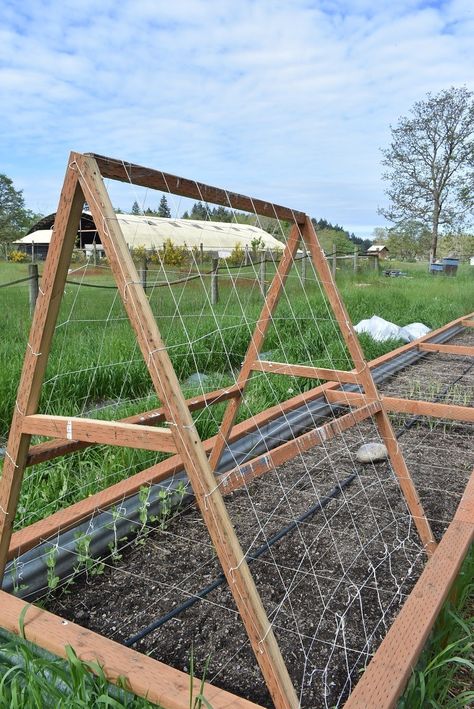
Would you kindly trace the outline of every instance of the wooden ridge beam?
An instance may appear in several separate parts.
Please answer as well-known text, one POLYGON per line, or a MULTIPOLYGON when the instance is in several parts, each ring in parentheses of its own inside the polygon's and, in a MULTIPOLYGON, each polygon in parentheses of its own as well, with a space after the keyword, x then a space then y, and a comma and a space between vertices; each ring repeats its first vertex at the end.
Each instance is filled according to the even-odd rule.
POLYGON ((469 346, 446 344, 426 343, 422 343, 418 345, 419 350, 429 352, 433 352, 443 354, 448 354, 466 356, 474 356, 474 346, 469 346))
MULTIPOLYGON (((67 659, 66 647, 72 647, 81 661, 93 662, 100 666, 108 681, 117 684, 125 678, 127 689, 165 709, 189 709, 191 691, 194 698, 201 693, 201 681, 197 678, 191 679, 189 675, 96 633, 4 592, 0 590, 0 621, 3 628, 19 636, 20 623, 23 619, 24 635, 27 640, 62 658, 67 659)), ((262 709, 259 705, 205 682, 202 690, 202 694, 214 709, 262 709)))
POLYGON ((73 440, 84 441, 89 443, 111 445, 163 452, 176 452, 176 446, 171 429, 102 420, 37 414, 24 417, 22 431, 26 434, 73 440))
POLYGON ((120 181, 186 197, 211 204, 221 205, 225 207, 258 214, 276 219, 287 220, 301 224, 305 222, 305 214, 300 211, 243 195, 185 178, 180 177, 154 169, 95 154, 88 154, 96 160, 102 177, 120 181))
POLYGON ((326 442, 360 422, 376 414, 381 408, 379 402, 373 402, 367 405, 352 411, 281 445, 226 473, 220 477, 222 493, 227 494, 249 483, 254 479, 292 459, 298 455, 316 446, 326 442))
MULTIPOLYGON (((66 438, 42 443, 30 447, 27 460, 28 466, 47 461, 63 455, 85 449, 93 444, 86 441, 72 441, 66 438)), ((217 390, 186 400, 189 411, 195 411, 214 404, 223 402, 240 394, 240 388, 237 384, 226 388, 217 390)), ((118 420, 118 423, 124 423, 150 426, 166 421, 166 416, 163 408, 158 408, 118 420)))
POLYGON ((359 378, 356 372, 352 371, 336 370, 309 366, 275 362, 256 359, 252 365, 252 370, 265 372, 275 374, 279 374, 317 379, 328 380, 332 382, 359 383, 359 378))
MULTIPOLYGON (((382 395, 380 398, 386 411, 393 413, 408 413, 408 414, 460 421, 474 423, 474 408, 450 404, 406 399, 382 395)), ((367 397, 361 393, 343 391, 327 390, 325 394, 327 400, 330 404, 361 406, 369 402, 367 397)))
POLYGON ((395 707, 415 667, 437 617, 460 570, 463 561, 474 540, 474 470, 452 521, 443 536, 434 554, 428 562, 416 584, 345 705, 345 709, 391 709, 395 707))

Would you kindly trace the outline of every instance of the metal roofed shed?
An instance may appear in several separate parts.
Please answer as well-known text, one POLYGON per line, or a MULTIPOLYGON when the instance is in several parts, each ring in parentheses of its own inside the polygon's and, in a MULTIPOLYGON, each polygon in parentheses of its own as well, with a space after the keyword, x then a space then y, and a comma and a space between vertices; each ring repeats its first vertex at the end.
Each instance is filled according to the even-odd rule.
MULTIPOLYGON (((283 249, 283 243, 259 227, 247 224, 153 217, 145 215, 115 214, 129 248, 145 247, 146 250, 160 249, 167 240, 178 246, 186 246, 191 249, 202 247, 203 251, 211 251, 223 258, 229 256, 237 244, 251 249, 256 240, 260 240, 261 248, 272 252, 283 249)), ((25 237, 15 242, 15 246, 31 254, 33 243, 36 257, 45 258, 51 238, 55 213, 39 221, 25 237)), ((100 240, 90 213, 83 212, 80 228, 78 232, 79 240, 78 247, 90 252, 93 243, 100 244, 100 240)))
POLYGON ((367 249, 367 254, 371 256, 375 256, 381 259, 383 259, 387 257, 389 253, 389 249, 385 245, 381 244, 374 244, 367 249))

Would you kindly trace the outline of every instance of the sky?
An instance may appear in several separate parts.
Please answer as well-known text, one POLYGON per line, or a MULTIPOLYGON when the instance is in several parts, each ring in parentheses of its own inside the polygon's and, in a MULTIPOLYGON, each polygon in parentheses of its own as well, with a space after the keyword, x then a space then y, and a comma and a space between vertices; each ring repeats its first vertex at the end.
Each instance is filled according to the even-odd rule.
MULTIPOLYGON (((6 173, 23 192, 27 207, 46 214, 55 211, 70 150, 93 152, 138 163, 302 210, 317 218, 324 217, 365 238, 385 222, 377 211, 385 202, 380 149, 389 146, 390 127, 420 99, 454 85, 474 89, 474 3, 470 0, 425 1, 407 0, 151 0, 2 0, 0 7, 0 172, 6 173)), ((129 210, 130 194, 118 189, 113 195, 113 205, 129 210)), ((171 202, 172 211, 178 212, 183 205, 171 202)))

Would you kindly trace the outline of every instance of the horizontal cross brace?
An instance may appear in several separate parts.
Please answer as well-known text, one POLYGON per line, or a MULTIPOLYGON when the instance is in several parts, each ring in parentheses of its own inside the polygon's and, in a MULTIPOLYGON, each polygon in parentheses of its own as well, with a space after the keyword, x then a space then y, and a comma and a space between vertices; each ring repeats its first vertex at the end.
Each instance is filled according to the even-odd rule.
MULTIPOLYGON (((385 396, 381 396, 382 403, 386 411, 394 413, 405 413, 416 415, 467 422, 474 422, 474 408, 455 405, 453 404, 444 404, 419 400, 414 400, 385 396)), ((359 393, 342 391, 329 390, 324 393, 327 401, 332 404, 356 406, 361 406, 370 402, 367 397, 359 393)))
POLYGON ((310 366, 289 364, 290 363, 282 363, 263 360, 255 360, 252 366, 252 370, 257 371, 261 371, 276 374, 280 374, 332 381, 336 382, 353 383, 359 383, 358 375, 354 372, 339 370, 335 370, 310 366))
POLYGON ((309 431, 294 439, 283 444, 222 476, 221 493, 227 494, 241 487, 256 478, 284 463, 302 453, 318 445, 325 443, 344 431, 352 427, 358 423, 374 415, 381 410, 380 402, 373 402, 309 431))
POLYGON ((22 431, 27 434, 81 441, 90 443, 111 445, 163 452, 176 452, 176 447, 171 429, 146 426, 140 426, 128 423, 78 418, 70 418, 62 416, 36 415, 25 416, 23 422, 22 431))
MULTIPOLYGON (((30 447, 27 464, 29 466, 80 450, 87 448, 91 443, 87 441, 82 441, 63 439, 45 442, 30 447)), ((186 403, 190 411, 196 411, 213 404, 220 403, 238 395, 242 389, 237 385, 213 391, 187 400, 186 403)), ((163 408, 159 408, 125 418, 118 421, 121 423, 135 424, 141 426, 147 425, 149 426, 164 422, 166 419, 165 413, 163 408)))
POLYGON ((421 351, 432 352, 465 356, 474 356, 474 347, 472 346, 453 345, 447 344, 422 343, 418 346, 421 351))

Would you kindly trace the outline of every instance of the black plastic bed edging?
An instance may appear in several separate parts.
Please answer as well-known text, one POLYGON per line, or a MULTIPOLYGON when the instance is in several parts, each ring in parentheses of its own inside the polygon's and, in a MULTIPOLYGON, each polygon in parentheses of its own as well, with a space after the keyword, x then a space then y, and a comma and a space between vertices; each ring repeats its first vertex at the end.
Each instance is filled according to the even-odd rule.
MULTIPOLYGON (((48 590, 48 568, 46 562, 53 548, 57 553, 54 573, 62 580, 74 576, 77 562, 77 539, 86 535, 90 537, 89 554, 94 558, 106 555, 113 541, 131 536, 133 530, 140 527, 140 511, 144 505, 138 492, 107 510, 95 513, 74 528, 60 533, 23 554, 8 564, 2 586, 2 590, 32 601, 48 590), (120 517, 113 513, 120 508, 120 517)), ((298 436, 310 427, 316 426, 322 418, 332 415, 343 407, 329 405, 322 394, 321 396, 295 410, 284 414, 227 446, 218 465, 217 472, 224 473, 253 459, 298 436)), ((398 355, 391 360, 372 369, 372 376, 378 385, 398 371, 426 357, 429 353, 413 349, 398 355)), ((164 489, 174 496, 177 488, 188 482, 184 470, 170 476, 167 480, 150 486, 146 504, 149 516, 159 515, 161 506, 159 494, 164 489)), ((440 333, 431 337, 425 341, 439 344, 447 341, 464 330, 462 325, 454 325, 440 333)), ((346 384, 340 388, 346 391, 360 391, 358 385, 346 384)), ((177 495, 173 499, 183 499, 177 495)))
MULTIPOLYGON (((271 537, 254 552, 246 554, 244 558, 250 563, 256 560, 265 553, 276 543, 289 533, 293 531, 303 522, 307 519, 325 508, 330 502, 341 494, 344 489, 352 483, 357 476, 357 473, 353 473, 335 486, 323 497, 314 505, 277 533, 271 537)), ((160 617, 144 628, 138 633, 124 642, 127 647, 132 646, 155 630, 161 627, 173 618, 179 615, 187 609, 206 597, 209 593, 227 581, 225 576, 222 572, 216 579, 204 588, 199 591, 190 598, 166 614, 160 617)))

